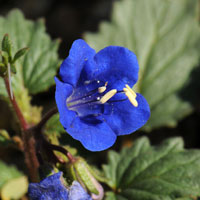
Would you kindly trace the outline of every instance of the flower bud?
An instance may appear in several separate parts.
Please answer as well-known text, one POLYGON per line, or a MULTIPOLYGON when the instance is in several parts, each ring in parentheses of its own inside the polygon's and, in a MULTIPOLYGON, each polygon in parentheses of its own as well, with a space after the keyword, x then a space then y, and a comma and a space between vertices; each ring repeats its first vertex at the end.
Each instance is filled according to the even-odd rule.
POLYGON ((5 65, 2 63, 0 63, 0 76, 4 77, 7 69, 5 65))
POLYGON ((104 193, 103 188, 100 184, 94 177, 92 174, 92 170, 88 165, 85 160, 81 158, 77 158, 73 163, 68 163, 67 166, 67 170, 69 175, 70 173, 72 180, 76 180, 81 184, 84 189, 90 192, 93 199, 96 200, 101 200, 103 197, 104 193))
POLYGON ((9 58, 11 58, 11 54, 12 44, 8 34, 5 34, 2 41, 2 50, 4 51, 8 54, 9 58))

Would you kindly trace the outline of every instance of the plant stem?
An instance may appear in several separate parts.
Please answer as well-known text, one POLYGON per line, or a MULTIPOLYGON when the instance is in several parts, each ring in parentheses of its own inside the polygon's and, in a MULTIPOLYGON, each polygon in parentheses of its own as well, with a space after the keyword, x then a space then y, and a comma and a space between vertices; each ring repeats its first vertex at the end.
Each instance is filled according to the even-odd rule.
POLYGON ((22 132, 23 133, 22 136, 24 144, 24 148, 25 160, 26 165, 28 169, 29 175, 31 182, 38 182, 39 179, 38 174, 39 163, 37 157, 35 147, 36 142, 34 136, 34 134, 31 129, 27 129, 26 131, 22 132))
POLYGON ((34 128, 38 130, 38 131, 42 131, 41 130, 46 123, 52 116, 58 112, 57 107, 56 107, 52 109, 45 114, 42 119, 34 128))
POLYGON ((22 130, 22 136, 24 148, 25 162, 28 169, 29 175, 30 178, 32 182, 37 182, 38 180, 38 169, 39 165, 36 154, 35 149, 35 140, 33 136, 33 134, 20 109, 16 101, 14 94, 12 94, 8 78, 6 77, 5 76, 4 80, 7 92, 9 96, 10 101, 16 114, 20 124, 20 126, 22 130))
POLYGON ((49 144, 49 147, 53 150, 58 151, 64 154, 69 160, 69 161, 73 163, 73 162, 77 160, 72 156, 70 152, 69 152, 64 148, 60 146, 52 144, 49 144))
POLYGON ((14 109, 18 119, 21 127, 23 131, 26 131, 29 127, 29 126, 26 121, 20 109, 21 108, 19 108, 14 95, 12 97, 11 94, 11 90, 8 78, 6 77, 5 76, 4 80, 8 95, 9 95, 10 102, 12 103, 13 109, 14 109))

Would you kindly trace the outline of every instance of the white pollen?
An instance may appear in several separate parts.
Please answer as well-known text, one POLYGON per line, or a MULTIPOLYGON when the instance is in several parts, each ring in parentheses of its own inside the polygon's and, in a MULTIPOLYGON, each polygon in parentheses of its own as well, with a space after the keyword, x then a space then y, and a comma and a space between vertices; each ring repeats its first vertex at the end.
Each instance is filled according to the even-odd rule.
POLYGON ((86 85, 88 85, 91 81, 88 80, 83 83, 86 85))
POLYGON ((103 105, 105 103, 117 93, 117 90, 115 89, 113 89, 111 90, 104 95, 100 100, 100 101, 103 105))
POLYGON ((97 82, 98 83, 100 83, 99 79, 97 82))
POLYGON ((100 99, 100 97, 97 97, 98 102, 100 99))

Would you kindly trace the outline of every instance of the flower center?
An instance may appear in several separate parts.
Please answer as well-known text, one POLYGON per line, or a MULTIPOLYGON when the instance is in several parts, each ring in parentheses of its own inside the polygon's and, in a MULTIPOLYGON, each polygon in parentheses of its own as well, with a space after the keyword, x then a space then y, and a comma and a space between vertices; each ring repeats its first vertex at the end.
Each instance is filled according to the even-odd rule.
POLYGON ((129 100, 135 108, 136 107, 138 106, 138 103, 136 99, 137 96, 135 92, 126 84, 122 91, 117 91, 117 89, 110 89, 109 91, 109 87, 108 82, 104 83, 100 81, 85 81, 83 86, 77 87, 74 91, 72 95, 66 100, 66 102, 68 109, 76 111, 79 115, 83 115, 84 116, 90 114, 96 114, 103 113, 104 107, 103 109, 104 104, 107 104, 122 101, 129 99, 129 100), (126 94, 124 95, 128 98, 123 98, 123 100, 120 96, 120 99, 116 98, 112 102, 111 98, 115 96, 118 93, 126 94))

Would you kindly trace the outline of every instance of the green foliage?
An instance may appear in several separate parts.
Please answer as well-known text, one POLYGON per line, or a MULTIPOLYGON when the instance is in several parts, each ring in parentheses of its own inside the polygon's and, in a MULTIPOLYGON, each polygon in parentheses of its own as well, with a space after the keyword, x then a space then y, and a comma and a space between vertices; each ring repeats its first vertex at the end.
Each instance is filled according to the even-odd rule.
POLYGON ((60 135, 62 132, 66 132, 61 124, 59 120, 59 113, 58 113, 54 115, 48 120, 48 121, 45 126, 45 133, 49 135, 50 134, 60 135))
MULTIPOLYGON (((39 20, 35 22, 30 21, 25 19, 22 13, 18 10, 14 10, 9 13, 7 17, 0 17, 0 38, 4 38, 2 45, 2 48, 6 49, 5 54, 10 49, 8 44, 8 36, 4 34, 8 33, 11 41, 12 41, 12 52, 16 52, 16 53, 11 61, 11 70, 14 74, 16 66, 17 75, 12 76, 12 83, 13 91, 15 95, 17 102, 25 117, 29 124, 35 124, 40 120, 41 116, 41 108, 31 106, 30 101, 31 99, 29 95, 44 91, 54 84, 54 78, 55 74, 60 62, 58 58, 57 52, 59 41, 51 41, 50 37, 45 32, 44 20, 39 20), (25 46, 30 48, 27 54, 28 48, 24 48, 25 46)), ((8 97, 3 80, 4 79, 0 79, 0 96, 5 99, 8 97)))
POLYGON ((6 164, 1 161, 0 162, 0 190, 4 184, 13 179, 21 177, 23 174, 17 170, 14 166, 10 166, 6 164))
POLYGON ((15 200, 22 198, 20 197, 24 196, 27 191, 28 187, 28 182, 27 177, 26 177, 19 171, 18 171, 16 167, 5 164, 3 161, 0 161, 0 196, 2 200, 17 199, 15 200))
POLYGON ((6 130, 0 130, 0 146, 6 146, 10 144, 11 144, 15 143, 11 140, 9 135, 6 130))
POLYGON ((104 171, 106 176, 109 180, 108 184, 116 193, 109 192, 107 200, 114 196, 118 200, 127 200, 131 199, 138 200, 156 200, 193 199, 200 196, 200 150, 187 150, 183 148, 183 142, 181 138, 172 138, 165 141, 159 146, 151 146, 147 138, 143 137, 135 141, 134 145, 128 149, 124 149, 120 154, 113 151, 109 151, 108 164, 103 166, 104 171))
POLYGON ((19 72, 17 73, 19 74, 17 78, 13 78, 13 85, 16 85, 15 90, 20 90, 18 86, 21 82, 17 79, 21 79, 23 82, 25 87, 33 94, 47 90, 50 86, 54 84, 53 78, 55 75, 60 62, 58 58, 57 52, 59 41, 60 40, 52 41, 45 32, 44 20, 39 20, 35 22, 30 21, 25 19, 22 13, 18 10, 12 10, 6 18, 0 17, 0 34, 0 38, 3 38, 4 33, 8 33, 13 44, 13 52, 17 51, 25 46, 30 48, 29 52, 22 58, 16 64, 19 72))
POLYGON ((28 182, 27 177, 23 176, 21 176, 21 177, 13 179, 9 181, 2 187, 1 194, 2 200, 11 200, 9 199, 17 200, 19 199, 27 193, 28 187, 28 182))
POLYGON ((29 49, 30 48, 24 47, 26 48, 23 48, 17 51, 12 62, 13 62, 13 63, 17 61, 15 60, 17 60, 21 57, 26 54, 29 49))
MULTIPOLYGON (((176 125, 177 121, 185 116, 192 111, 192 107, 190 103, 185 100, 179 95, 189 79, 191 71, 197 66, 200 55, 200 32, 196 18, 195 13, 197 5, 197 1, 179 0, 125 0, 114 3, 113 11, 110 23, 106 22, 101 23, 99 32, 94 34, 90 33, 85 33, 85 38, 88 43, 98 51, 108 45, 115 45, 124 46, 135 52, 139 61, 140 69, 138 82, 134 89, 144 95, 150 104, 151 110, 151 117, 146 126, 146 130, 150 130, 151 128, 165 125, 172 126, 176 125)), ((126 66, 122 66, 126 70, 126 66)))
POLYGON ((66 166, 67 171, 67 175, 73 180, 76 180, 82 182, 84 184, 88 191, 92 192, 90 193, 98 194, 98 188, 99 184, 96 180, 91 172, 92 170, 85 160, 81 158, 77 158, 73 163, 68 163, 66 166))
POLYGON ((4 51, 8 53, 9 57, 11 57, 11 53, 12 45, 9 37, 8 34, 5 34, 2 41, 2 51, 4 51))

